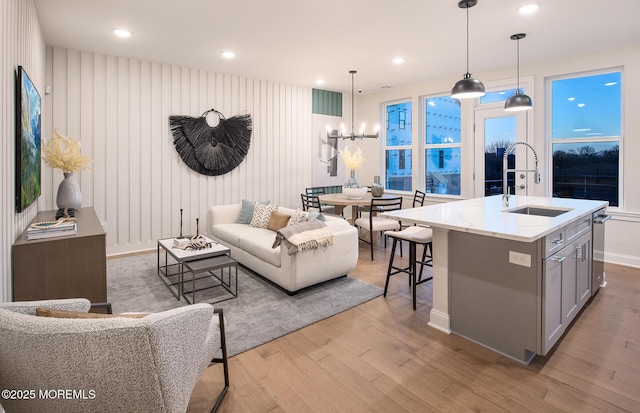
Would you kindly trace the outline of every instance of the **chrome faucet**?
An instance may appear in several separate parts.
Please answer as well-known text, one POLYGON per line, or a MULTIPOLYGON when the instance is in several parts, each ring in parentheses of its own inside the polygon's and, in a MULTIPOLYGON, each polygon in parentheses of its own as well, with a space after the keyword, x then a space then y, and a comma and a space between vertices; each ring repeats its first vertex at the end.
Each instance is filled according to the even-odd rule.
POLYGON ((503 194, 502 198, 504 207, 509 207, 509 190, 507 182, 507 176, 508 172, 534 172, 534 182, 539 185, 540 181, 540 175, 538 167, 538 157, 536 152, 534 148, 529 144, 525 142, 514 142, 508 146, 505 150, 503 157, 503 194), (508 155, 510 150, 517 145, 524 145, 529 148, 533 152, 535 160, 535 169, 530 170, 526 170, 508 169, 508 155))

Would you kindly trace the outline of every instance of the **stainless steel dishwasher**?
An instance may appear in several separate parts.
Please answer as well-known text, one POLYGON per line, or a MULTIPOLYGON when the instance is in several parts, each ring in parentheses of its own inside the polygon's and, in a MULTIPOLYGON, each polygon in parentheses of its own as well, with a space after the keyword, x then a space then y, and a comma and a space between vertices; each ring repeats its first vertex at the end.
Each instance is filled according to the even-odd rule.
POLYGON ((612 217, 606 213, 606 208, 603 208, 593 213, 592 247, 593 249, 592 280, 591 292, 593 297, 601 286, 604 287, 606 284, 606 276, 604 270, 605 229, 605 222, 612 217))

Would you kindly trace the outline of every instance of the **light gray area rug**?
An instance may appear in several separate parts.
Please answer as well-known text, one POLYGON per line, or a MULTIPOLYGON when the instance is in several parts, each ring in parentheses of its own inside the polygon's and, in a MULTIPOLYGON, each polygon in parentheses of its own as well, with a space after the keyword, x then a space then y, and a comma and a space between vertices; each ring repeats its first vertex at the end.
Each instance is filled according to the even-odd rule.
MULTIPOLYGON (((257 276, 249 270, 238 265, 238 298, 212 304, 217 308, 224 309, 228 356, 235 355, 358 305, 381 295, 381 288, 347 276, 315 286, 301 292, 294 296, 290 296, 267 281, 257 276)), ((157 274, 157 253, 141 255, 107 260, 107 277, 108 299, 112 304, 114 313, 129 312, 157 312, 189 304, 182 297, 179 302, 157 274)), ((207 300, 207 291, 214 292, 222 289, 218 288, 202 292, 202 300, 207 300)), ((163 254, 161 254, 161 263, 165 262, 163 254)))

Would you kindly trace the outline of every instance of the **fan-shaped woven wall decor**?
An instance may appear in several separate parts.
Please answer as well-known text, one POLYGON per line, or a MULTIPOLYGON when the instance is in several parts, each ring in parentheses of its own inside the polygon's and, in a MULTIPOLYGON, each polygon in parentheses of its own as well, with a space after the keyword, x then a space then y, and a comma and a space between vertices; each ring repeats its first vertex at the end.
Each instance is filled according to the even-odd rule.
POLYGON ((252 131, 252 120, 249 114, 236 116, 226 119, 223 114, 214 108, 205 112, 198 118, 174 115, 169 117, 170 129, 174 139, 174 144, 179 155, 186 165, 198 173, 211 176, 221 175, 229 172, 238 166, 245 158, 249 150, 252 131), (215 126, 209 126, 206 117, 209 112, 215 112, 219 118, 219 123, 215 126))

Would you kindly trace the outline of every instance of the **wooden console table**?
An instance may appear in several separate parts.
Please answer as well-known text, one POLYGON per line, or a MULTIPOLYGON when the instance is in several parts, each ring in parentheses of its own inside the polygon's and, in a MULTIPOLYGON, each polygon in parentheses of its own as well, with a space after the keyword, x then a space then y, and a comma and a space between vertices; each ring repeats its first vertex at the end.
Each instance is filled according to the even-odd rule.
MULTIPOLYGON (((93 208, 81 208, 74 213, 77 220, 77 234, 66 236, 27 241, 26 229, 13 244, 12 253, 13 301, 19 301, 68 298, 86 298, 95 303, 107 302, 106 267, 106 246, 105 233, 93 208)), ((55 211, 40 211, 32 222, 55 221, 55 211)))

